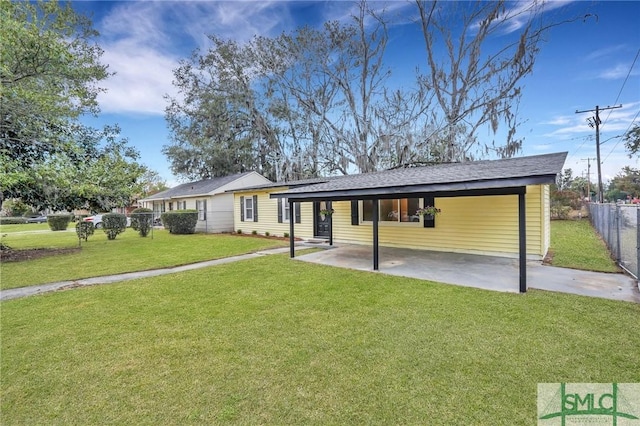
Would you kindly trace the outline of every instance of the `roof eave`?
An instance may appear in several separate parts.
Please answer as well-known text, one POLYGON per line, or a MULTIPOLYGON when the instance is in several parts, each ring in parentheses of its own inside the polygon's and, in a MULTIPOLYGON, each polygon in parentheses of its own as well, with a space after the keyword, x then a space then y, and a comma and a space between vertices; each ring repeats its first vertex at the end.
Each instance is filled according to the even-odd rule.
POLYGON ((355 189, 349 189, 330 191, 296 192, 283 192, 270 194, 270 198, 287 198, 292 201, 337 200, 369 199, 374 198, 402 198, 417 194, 429 194, 445 196, 450 196, 454 193, 459 192, 461 196, 471 192, 481 195, 482 191, 487 191, 487 195, 496 195, 500 193, 520 193, 517 189, 531 185, 549 184, 555 182, 556 174, 551 175, 542 175, 516 178, 500 179, 485 181, 476 181, 449 183, 397 186, 390 187, 355 189), (506 191, 496 191, 501 189, 509 189, 506 191))
POLYGON ((151 198, 146 198, 139 201, 145 201, 147 202, 152 201, 162 201, 169 200, 186 198, 203 197, 207 197, 212 196, 218 194, 214 191, 207 193, 196 194, 178 195, 169 196, 165 197, 151 198))

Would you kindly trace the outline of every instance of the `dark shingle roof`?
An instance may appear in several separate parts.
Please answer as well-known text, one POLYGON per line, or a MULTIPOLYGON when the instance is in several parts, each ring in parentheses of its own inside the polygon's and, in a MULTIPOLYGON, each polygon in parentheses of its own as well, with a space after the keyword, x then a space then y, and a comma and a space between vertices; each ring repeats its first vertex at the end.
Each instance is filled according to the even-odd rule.
POLYGON ((440 164, 422 167, 406 168, 341 177, 317 184, 293 188, 280 194, 292 198, 304 198, 303 194, 313 197, 332 194, 355 195, 389 194, 396 192, 406 192, 453 191, 465 189, 478 189, 520 186, 537 183, 552 183, 558 173, 562 171, 567 152, 496 160, 440 164))
POLYGON ((314 184, 323 183, 333 179, 337 179, 343 176, 332 176, 330 177, 320 177, 312 178, 290 181, 284 181, 274 182, 248 187, 243 188, 236 190, 229 190, 229 192, 264 189, 280 187, 287 187, 291 188, 303 186, 308 186, 314 184))
POLYGON ((253 172, 246 172, 238 174, 201 180, 199 181, 186 183, 146 197, 147 200, 153 200, 175 198, 179 198, 209 194, 217 189, 253 172))

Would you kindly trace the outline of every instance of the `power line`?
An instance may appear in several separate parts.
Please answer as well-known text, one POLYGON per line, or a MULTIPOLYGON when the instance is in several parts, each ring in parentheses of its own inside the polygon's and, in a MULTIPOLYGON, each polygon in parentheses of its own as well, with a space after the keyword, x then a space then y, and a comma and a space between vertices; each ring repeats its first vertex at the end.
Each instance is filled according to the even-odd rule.
POLYGON ((580 111, 576 110, 576 113, 595 112, 594 116, 587 119, 589 123, 590 127, 595 127, 596 135, 596 149, 597 161, 598 183, 598 200, 601 204, 603 201, 603 190, 601 169, 600 150, 600 126, 602 123, 599 116, 599 112, 602 110, 608 110, 612 109, 621 108, 623 105, 613 106, 608 106, 604 108, 600 108, 597 104, 594 110, 586 110, 580 111))
MULTIPOLYGON (((627 74, 620 90, 613 105, 617 104, 620 97, 626 84, 631 73, 639 56, 640 56, 640 50, 639 48, 634 59, 627 74)), ((605 125, 608 120, 612 112, 610 111, 604 121, 603 126, 605 125)))
POLYGON ((617 135, 615 136, 609 137, 609 138, 601 142, 600 145, 602 145, 610 140, 624 136, 625 135, 617 135))
POLYGON ((596 158, 593 158, 589 157, 585 159, 581 159, 581 161, 587 161, 588 164, 587 169, 587 195, 589 199, 589 202, 591 202, 591 198, 590 179, 590 164, 591 160, 596 160, 596 158))
MULTIPOLYGON (((623 133, 623 134, 616 137, 621 137, 627 134, 627 133, 631 128, 631 127, 640 114, 640 110, 639 110, 634 117, 628 127, 623 133)), ((611 151, 607 155, 603 161, 607 159, 612 153, 618 145, 619 144, 621 140, 619 140, 614 146, 611 151)))
POLYGON ((575 150, 574 154, 570 154, 568 158, 567 157, 567 161, 574 155, 578 153, 581 148, 583 147, 586 142, 592 140, 593 136, 591 135, 586 135, 588 136, 583 136, 569 139, 569 140, 582 139, 583 139, 583 141, 581 145, 575 150))

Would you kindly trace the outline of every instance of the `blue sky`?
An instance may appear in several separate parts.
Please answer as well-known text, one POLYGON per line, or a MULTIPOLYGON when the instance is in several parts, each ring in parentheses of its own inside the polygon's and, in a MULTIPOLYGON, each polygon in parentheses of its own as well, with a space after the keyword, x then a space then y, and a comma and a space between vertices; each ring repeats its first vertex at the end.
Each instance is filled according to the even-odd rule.
MULTIPOLYGON (((188 57, 195 48, 207 49, 207 33, 244 42, 255 35, 276 35, 303 25, 317 26, 327 20, 345 20, 355 5, 344 1, 307 2, 297 1, 223 2, 215 1, 80 1, 72 3, 79 12, 92 16, 95 28, 102 34, 98 41, 105 52, 102 59, 116 75, 102 84, 108 90, 98 98, 102 111, 98 118, 86 117, 85 122, 96 126, 119 123, 123 134, 142 154, 142 162, 159 173, 171 186, 177 183, 161 150, 171 140, 164 120, 165 94, 175 94, 171 81, 179 60, 188 57)), ((616 175, 623 166, 640 167, 638 160, 627 156, 620 135, 640 120, 640 1, 560 1, 550 3, 547 14, 556 21, 590 13, 596 17, 553 28, 545 39, 532 74, 523 81, 523 94, 519 110, 521 124, 517 134, 524 138, 522 156, 568 150, 569 154, 565 167, 574 169, 574 175, 586 174, 587 162, 582 159, 595 157, 595 131, 588 126, 587 118, 593 114, 575 114, 576 111, 623 104, 622 108, 601 112, 601 146, 603 178, 607 180, 616 175)), ((388 63, 392 71, 392 85, 412 85, 416 67, 424 70, 425 58, 421 35, 415 25, 405 24, 391 27, 388 49, 388 63)), ((407 23, 415 11, 414 3, 406 1, 385 2, 388 13, 403 17, 407 23)), ((592 160, 592 182, 596 181, 595 164, 592 160)))

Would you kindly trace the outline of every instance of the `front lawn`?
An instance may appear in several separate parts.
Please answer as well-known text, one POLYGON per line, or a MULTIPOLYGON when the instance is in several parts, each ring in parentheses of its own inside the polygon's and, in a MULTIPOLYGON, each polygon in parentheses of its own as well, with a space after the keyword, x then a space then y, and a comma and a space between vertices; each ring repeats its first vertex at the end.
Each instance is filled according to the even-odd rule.
MULTIPOLYGON (((50 230, 48 223, 30 223, 26 224, 0 224, 0 233, 17 232, 24 232, 35 231, 50 230)), ((70 227, 76 225, 74 224, 70 224, 70 227)))
POLYGON ((550 252, 552 259, 550 263, 554 266, 602 272, 621 272, 612 258, 605 244, 598 235, 588 219, 581 220, 557 220, 551 221, 551 245, 550 252))
MULTIPOLYGON (((2 289, 12 288, 38 284, 174 266, 214 259, 286 245, 286 241, 226 234, 208 234, 174 235, 165 230, 154 230, 153 240, 150 236, 143 238, 130 228, 110 242, 102 230, 96 230, 94 235, 87 242, 83 241, 81 250, 61 255, 47 257, 21 262, 4 262, 0 265, 2 278, 0 284, 2 289)), ((7 234, 1 240, 15 249, 50 248, 60 248, 72 249, 79 246, 75 232, 58 232, 7 234)))
POLYGON ((532 290, 525 295, 501 293, 305 263, 275 255, 162 277, 56 293, 2 302, 1 408, 3 424, 329 424, 535 424, 537 382, 640 382, 640 335, 637 331, 640 306, 635 304, 532 290))

